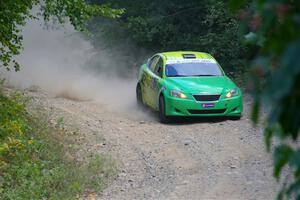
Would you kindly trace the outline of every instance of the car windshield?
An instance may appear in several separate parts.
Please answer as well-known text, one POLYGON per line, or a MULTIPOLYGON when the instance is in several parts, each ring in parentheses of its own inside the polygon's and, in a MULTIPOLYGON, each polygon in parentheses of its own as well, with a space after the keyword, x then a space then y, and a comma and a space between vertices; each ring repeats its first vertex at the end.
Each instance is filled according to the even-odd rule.
POLYGON ((167 64, 166 67, 166 76, 169 77, 180 77, 199 76, 223 76, 223 74, 218 64, 214 62, 210 62, 206 63, 204 62, 199 63, 181 63, 167 64))

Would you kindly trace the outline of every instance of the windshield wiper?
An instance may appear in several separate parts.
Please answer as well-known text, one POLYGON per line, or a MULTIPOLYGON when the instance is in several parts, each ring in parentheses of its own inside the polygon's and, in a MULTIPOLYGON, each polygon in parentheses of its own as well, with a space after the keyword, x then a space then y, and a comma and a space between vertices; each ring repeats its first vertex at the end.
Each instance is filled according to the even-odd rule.
POLYGON ((190 75, 193 76, 215 76, 217 75, 205 74, 201 74, 197 75, 190 75))
POLYGON ((194 77, 209 76, 218 76, 218 75, 204 74, 201 74, 197 75, 172 75, 167 77, 194 77))
POLYGON ((172 76, 167 76, 170 77, 188 77, 185 75, 170 75, 172 76))

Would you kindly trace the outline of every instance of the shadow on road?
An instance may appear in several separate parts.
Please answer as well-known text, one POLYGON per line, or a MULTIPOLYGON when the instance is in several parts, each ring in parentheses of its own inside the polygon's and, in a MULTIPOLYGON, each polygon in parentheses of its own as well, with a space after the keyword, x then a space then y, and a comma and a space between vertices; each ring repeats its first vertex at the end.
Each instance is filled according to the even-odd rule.
MULTIPOLYGON (((228 117, 217 117, 207 116, 205 117, 172 117, 169 123, 165 124, 168 125, 184 125, 202 123, 219 123, 227 121, 236 121, 236 119, 228 117)), ((155 121, 159 123, 160 123, 158 112, 155 111, 150 108, 146 107, 139 108, 141 112, 142 112, 148 116, 155 121)))
POLYGON ((220 123, 231 119, 227 117, 173 117, 172 116, 170 124, 169 122, 168 125, 185 125, 189 124, 204 123, 220 123))

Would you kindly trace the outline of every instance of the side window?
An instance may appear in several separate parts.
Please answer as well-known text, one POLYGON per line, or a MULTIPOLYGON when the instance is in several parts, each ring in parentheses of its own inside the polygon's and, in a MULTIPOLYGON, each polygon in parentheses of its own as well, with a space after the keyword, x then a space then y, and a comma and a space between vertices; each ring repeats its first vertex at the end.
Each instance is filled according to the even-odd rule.
POLYGON ((162 58, 159 58, 159 59, 155 67, 154 73, 158 76, 162 78, 163 70, 163 62, 162 58))
POLYGON ((153 73, 155 69, 155 67, 159 58, 159 56, 156 56, 152 58, 149 63, 148 66, 153 73))

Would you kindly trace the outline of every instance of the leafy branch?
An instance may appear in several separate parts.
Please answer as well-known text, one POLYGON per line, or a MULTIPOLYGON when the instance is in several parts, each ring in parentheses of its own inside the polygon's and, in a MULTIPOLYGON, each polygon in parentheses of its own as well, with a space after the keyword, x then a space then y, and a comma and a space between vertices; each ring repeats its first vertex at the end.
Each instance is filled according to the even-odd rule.
POLYGON ((270 109, 265 130, 265 140, 267 148, 270 152, 271 147, 275 148, 274 149, 273 155, 274 159, 274 176, 278 179, 280 179, 282 169, 287 165, 294 173, 294 179, 288 184, 283 186, 281 191, 278 196, 278 199, 293 198, 300 199, 300 149, 297 142, 298 140, 300 124, 300 59, 299 55, 300 49, 300 9, 298 1, 286 0, 275 1, 267 0, 254 0, 247 2, 244 0, 231 0, 231 7, 236 10, 240 9, 239 14, 245 34, 246 41, 250 44, 256 45, 258 53, 252 63, 252 75, 253 81, 251 84, 255 99, 255 103, 253 109, 253 121, 257 124, 262 105, 269 105, 270 109), (272 146, 272 142, 276 138, 279 142, 279 144, 272 146))
POLYGON ((32 8, 39 5, 41 8, 40 10, 45 21, 48 22, 51 17, 56 17, 60 23, 63 23, 67 17, 76 30, 81 31, 85 31, 85 22, 95 16, 101 16, 111 18, 116 18, 124 13, 124 9, 115 9, 111 8, 107 5, 96 5, 88 4, 83 0, 43 0, 45 1, 37 0, 0 0, 0 66, 5 67, 8 71, 13 67, 15 71, 19 71, 20 67, 19 63, 15 60, 15 56, 20 54, 22 47, 22 27, 26 24, 26 20, 38 18, 30 13, 32 8))

